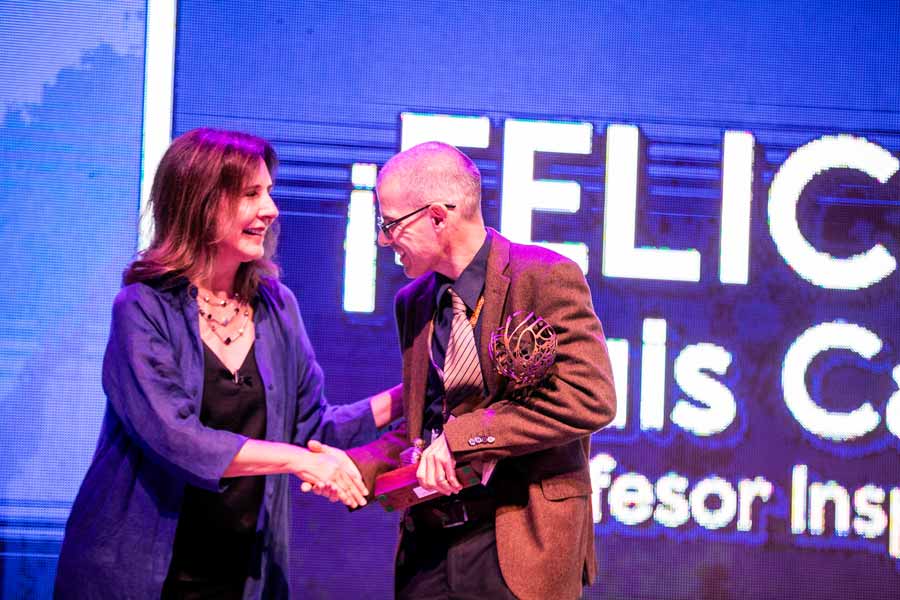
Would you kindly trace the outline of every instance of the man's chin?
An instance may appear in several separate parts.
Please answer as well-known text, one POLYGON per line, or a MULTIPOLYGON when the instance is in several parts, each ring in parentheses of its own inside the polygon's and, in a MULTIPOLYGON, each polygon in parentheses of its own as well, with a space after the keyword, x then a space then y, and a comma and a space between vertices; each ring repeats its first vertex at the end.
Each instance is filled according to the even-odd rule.
POLYGON ((406 277, 410 279, 416 279, 424 273, 419 269, 417 269, 413 266, 409 266, 403 265, 403 270, 406 277))

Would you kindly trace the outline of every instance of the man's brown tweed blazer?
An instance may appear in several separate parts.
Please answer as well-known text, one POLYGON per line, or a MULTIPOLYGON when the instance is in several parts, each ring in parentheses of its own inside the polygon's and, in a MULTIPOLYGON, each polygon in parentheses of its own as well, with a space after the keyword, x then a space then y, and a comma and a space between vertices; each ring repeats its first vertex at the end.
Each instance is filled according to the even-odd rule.
MULTIPOLYGON (((445 425, 445 436, 457 462, 500 459, 489 485, 497 497, 496 533, 499 561, 505 581, 514 594, 523 599, 579 598, 583 585, 591 583, 597 573, 590 497, 589 452, 591 434, 611 421, 616 410, 611 366, 601 325, 595 314, 588 286, 577 264, 539 246, 515 244, 489 229, 492 239, 487 268, 479 345, 480 360, 488 394, 462 403, 452 411, 456 418, 445 425), (496 372, 488 352, 491 334, 511 314, 524 309, 544 318, 558 334, 558 353, 549 374, 524 402, 507 398, 508 380, 496 372)), ((431 325, 435 309, 436 277, 430 272, 402 288, 396 297, 396 314, 403 360, 404 421, 394 430, 368 445, 348 451, 372 491, 377 474, 399 467, 399 454, 422 434, 431 325)))

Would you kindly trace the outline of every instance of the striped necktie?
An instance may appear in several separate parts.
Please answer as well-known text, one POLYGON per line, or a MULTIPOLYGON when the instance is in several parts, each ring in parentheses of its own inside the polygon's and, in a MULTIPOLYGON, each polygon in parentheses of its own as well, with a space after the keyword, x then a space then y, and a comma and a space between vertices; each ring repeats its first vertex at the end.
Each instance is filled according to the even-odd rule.
POLYGON ((465 304, 451 287, 448 291, 451 297, 453 318, 443 374, 445 394, 445 419, 449 410, 456 406, 459 401, 469 396, 483 393, 483 382, 478 353, 472 326, 469 321, 465 304))

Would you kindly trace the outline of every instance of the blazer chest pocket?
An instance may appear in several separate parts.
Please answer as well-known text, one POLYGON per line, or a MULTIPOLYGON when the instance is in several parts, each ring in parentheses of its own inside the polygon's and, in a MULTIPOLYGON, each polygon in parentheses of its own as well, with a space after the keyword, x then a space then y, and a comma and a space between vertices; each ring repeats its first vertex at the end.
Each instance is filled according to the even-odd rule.
POLYGON ((541 487, 544 497, 548 500, 555 501, 575 497, 592 495, 592 488, 589 478, 578 473, 568 473, 548 478, 541 481, 541 487))

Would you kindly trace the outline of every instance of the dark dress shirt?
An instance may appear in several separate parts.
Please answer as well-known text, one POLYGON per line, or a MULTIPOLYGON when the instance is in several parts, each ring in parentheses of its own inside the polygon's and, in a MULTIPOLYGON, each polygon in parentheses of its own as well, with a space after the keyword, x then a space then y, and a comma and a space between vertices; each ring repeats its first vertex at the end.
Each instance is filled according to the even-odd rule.
MULTIPOLYGON (((434 326, 431 347, 432 364, 429 369, 424 425, 425 431, 431 430, 440 431, 443 425, 443 409, 444 391, 442 378, 438 369, 443 369, 452 325, 453 316, 451 298, 448 290, 451 286, 467 307, 467 313, 471 316, 484 290, 487 263, 491 242, 491 235, 489 231, 484 242, 469 264, 455 281, 441 274, 436 274, 439 283, 436 294, 436 304, 437 308, 433 322, 434 326)), ((474 331, 475 339, 479 339, 481 319, 479 318, 474 331)), ((454 407, 447 407, 449 411, 454 407)))

